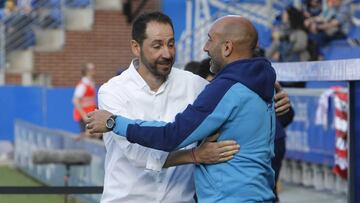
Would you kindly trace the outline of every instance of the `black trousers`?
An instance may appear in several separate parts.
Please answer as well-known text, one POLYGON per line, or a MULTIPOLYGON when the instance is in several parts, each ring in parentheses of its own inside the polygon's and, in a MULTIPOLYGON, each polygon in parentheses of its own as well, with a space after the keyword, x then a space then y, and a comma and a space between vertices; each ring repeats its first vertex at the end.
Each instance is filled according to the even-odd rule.
POLYGON ((275 183, 274 192, 276 199, 277 202, 278 200, 277 188, 276 184, 279 178, 280 170, 282 165, 282 161, 284 158, 284 157, 286 150, 286 146, 285 137, 277 139, 276 139, 274 143, 274 148, 275 156, 272 160, 272 167, 275 173, 275 183))

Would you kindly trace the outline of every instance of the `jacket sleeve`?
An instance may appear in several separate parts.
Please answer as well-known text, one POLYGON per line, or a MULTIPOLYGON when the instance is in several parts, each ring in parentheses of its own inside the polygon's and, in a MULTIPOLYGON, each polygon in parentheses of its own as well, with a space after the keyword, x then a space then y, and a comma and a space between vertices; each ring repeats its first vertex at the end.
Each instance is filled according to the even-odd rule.
POLYGON ((208 85, 195 101, 193 105, 188 105, 186 109, 175 117, 175 121, 171 123, 166 123, 153 121, 132 120, 119 115, 116 119, 116 126, 113 131, 114 132, 119 135, 125 135, 129 141, 148 147, 166 151, 172 151, 183 147, 192 143, 203 139, 215 132, 219 128, 221 127, 231 114, 237 104, 234 101, 232 92, 229 85, 219 85, 215 87, 208 85))
POLYGON ((277 117, 279 122, 280 122, 283 128, 286 128, 293 120, 295 113, 292 107, 290 107, 289 111, 283 115, 277 117))
MULTIPOLYGON (((116 136, 113 132, 109 132, 104 134, 104 142, 106 146, 111 143, 114 143, 122 152, 124 156, 130 163, 136 167, 151 170, 155 172, 161 170, 168 156, 168 152, 158 150, 145 147, 132 143, 128 142, 124 137, 116 136)), ((114 94, 114 91, 109 91, 105 88, 100 88, 98 95, 99 103, 99 108, 109 111, 114 114, 120 114, 128 111, 122 107, 126 102, 118 95, 114 94)))

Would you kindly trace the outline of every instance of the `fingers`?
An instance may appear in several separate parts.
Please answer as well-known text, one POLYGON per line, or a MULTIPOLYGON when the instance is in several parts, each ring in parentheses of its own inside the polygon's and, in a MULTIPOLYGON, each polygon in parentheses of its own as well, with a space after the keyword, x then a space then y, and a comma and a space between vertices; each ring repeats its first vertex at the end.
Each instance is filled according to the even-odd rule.
POLYGON ((219 151, 220 155, 225 154, 229 152, 236 151, 238 152, 240 148, 240 145, 236 144, 234 145, 229 145, 221 147, 218 148, 218 153, 219 151))
POLYGON ((231 160, 233 157, 234 159, 234 155, 239 152, 238 148, 237 150, 232 150, 224 152, 220 154, 220 159, 219 157, 218 162, 223 162, 231 160))
POLYGON ((281 91, 275 95, 275 111, 278 117, 286 113, 290 110, 291 104, 290 105, 290 100, 287 93, 283 91, 281 91))
POLYGON ((288 94, 286 92, 282 91, 278 93, 274 96, 274 98, 276 103, 281 102, 289 102, 288 94))
POLYGON ((225 141, 221 141, 217 143, 215 144, 217 144, 219 148, 228 146, 232 146, 237 145, 236 141, 232 140, 223 140, 225 141))
POLYGON ((88 113, 87 116, 89 117, 93 116, 95 111, 98 111, 96 110, 93 111, 88 113))
POLYGON ((226 151, 220 154, 220 158, 224 158, 232 156, 240 151, 238 150, 240 149, 236 149, 232 150, 226 151))
POLYGON ((275 111, 277 114, 278 115, 282 115, 286 113, 290 110, 290 106, 292 106, 290 104, 286 104, 282 106, 275 109, 275 111))
POLYGON ((276 81, 274 85, 276 93, 277 92, 279 92, 283 89, 282 88, 279 82, 276 81))
POLYGON ((83 121, 87 124, 91 123, 94 119, 93 118, 88 116, 88 117, 83 121))
POLYGON ((237 149, 238 150, 233 150, 227 151, 223 153, 220 154, 220 158, 219 161, 227 161, 235 157, 233 156, 240 151, 237 149))

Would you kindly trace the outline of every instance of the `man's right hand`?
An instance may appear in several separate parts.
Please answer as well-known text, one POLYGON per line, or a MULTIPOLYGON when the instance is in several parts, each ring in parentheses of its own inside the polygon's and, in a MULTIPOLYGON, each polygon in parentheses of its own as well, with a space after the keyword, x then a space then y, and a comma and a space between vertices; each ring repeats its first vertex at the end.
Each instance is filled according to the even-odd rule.
POLYGON ((240 146, 235 141, 231 140, 217 141, 218 136, 219 137, 220 133, 217 133, 211 136, 210 136, 203 141, 194 151, 196 159, 199 163, 204 164, 213 164, 227 161, 233 158, 234 154, 238 153, 239 152, 240 146))

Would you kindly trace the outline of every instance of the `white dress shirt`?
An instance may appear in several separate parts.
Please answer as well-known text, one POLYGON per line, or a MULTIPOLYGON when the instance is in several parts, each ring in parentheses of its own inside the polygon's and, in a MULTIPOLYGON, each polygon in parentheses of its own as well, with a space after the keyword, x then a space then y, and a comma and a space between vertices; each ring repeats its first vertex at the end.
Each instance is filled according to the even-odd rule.
MULTIPOLYGON (((139 145, 130 143, 124 138, 109 132, 104 135, 104 141, 106 149, 104 189, 101 201, 103 203, 115 202, 138 203, 142 202, 153 203, 161 202, 166 203, 194 202, 193 198, 194 192, 193 165, 185 165, 161 169, 168 155, 166 152, 148 148, 139 145)), ((186 71, 173 68, 167 79, 156 92, 153 92, 137 71, 138 64, 138 60, 133 60, 129 68, 119 75, 111 79, 101 87, 98 94, 100 109, 104 109, 116 114, 120 114, 132 119, 155 120, 169 122, 174 120, 176 114, 184 110, 188 104, 192 103, 200 92, 204 89, 207 81, 198 76, 186 71)))

